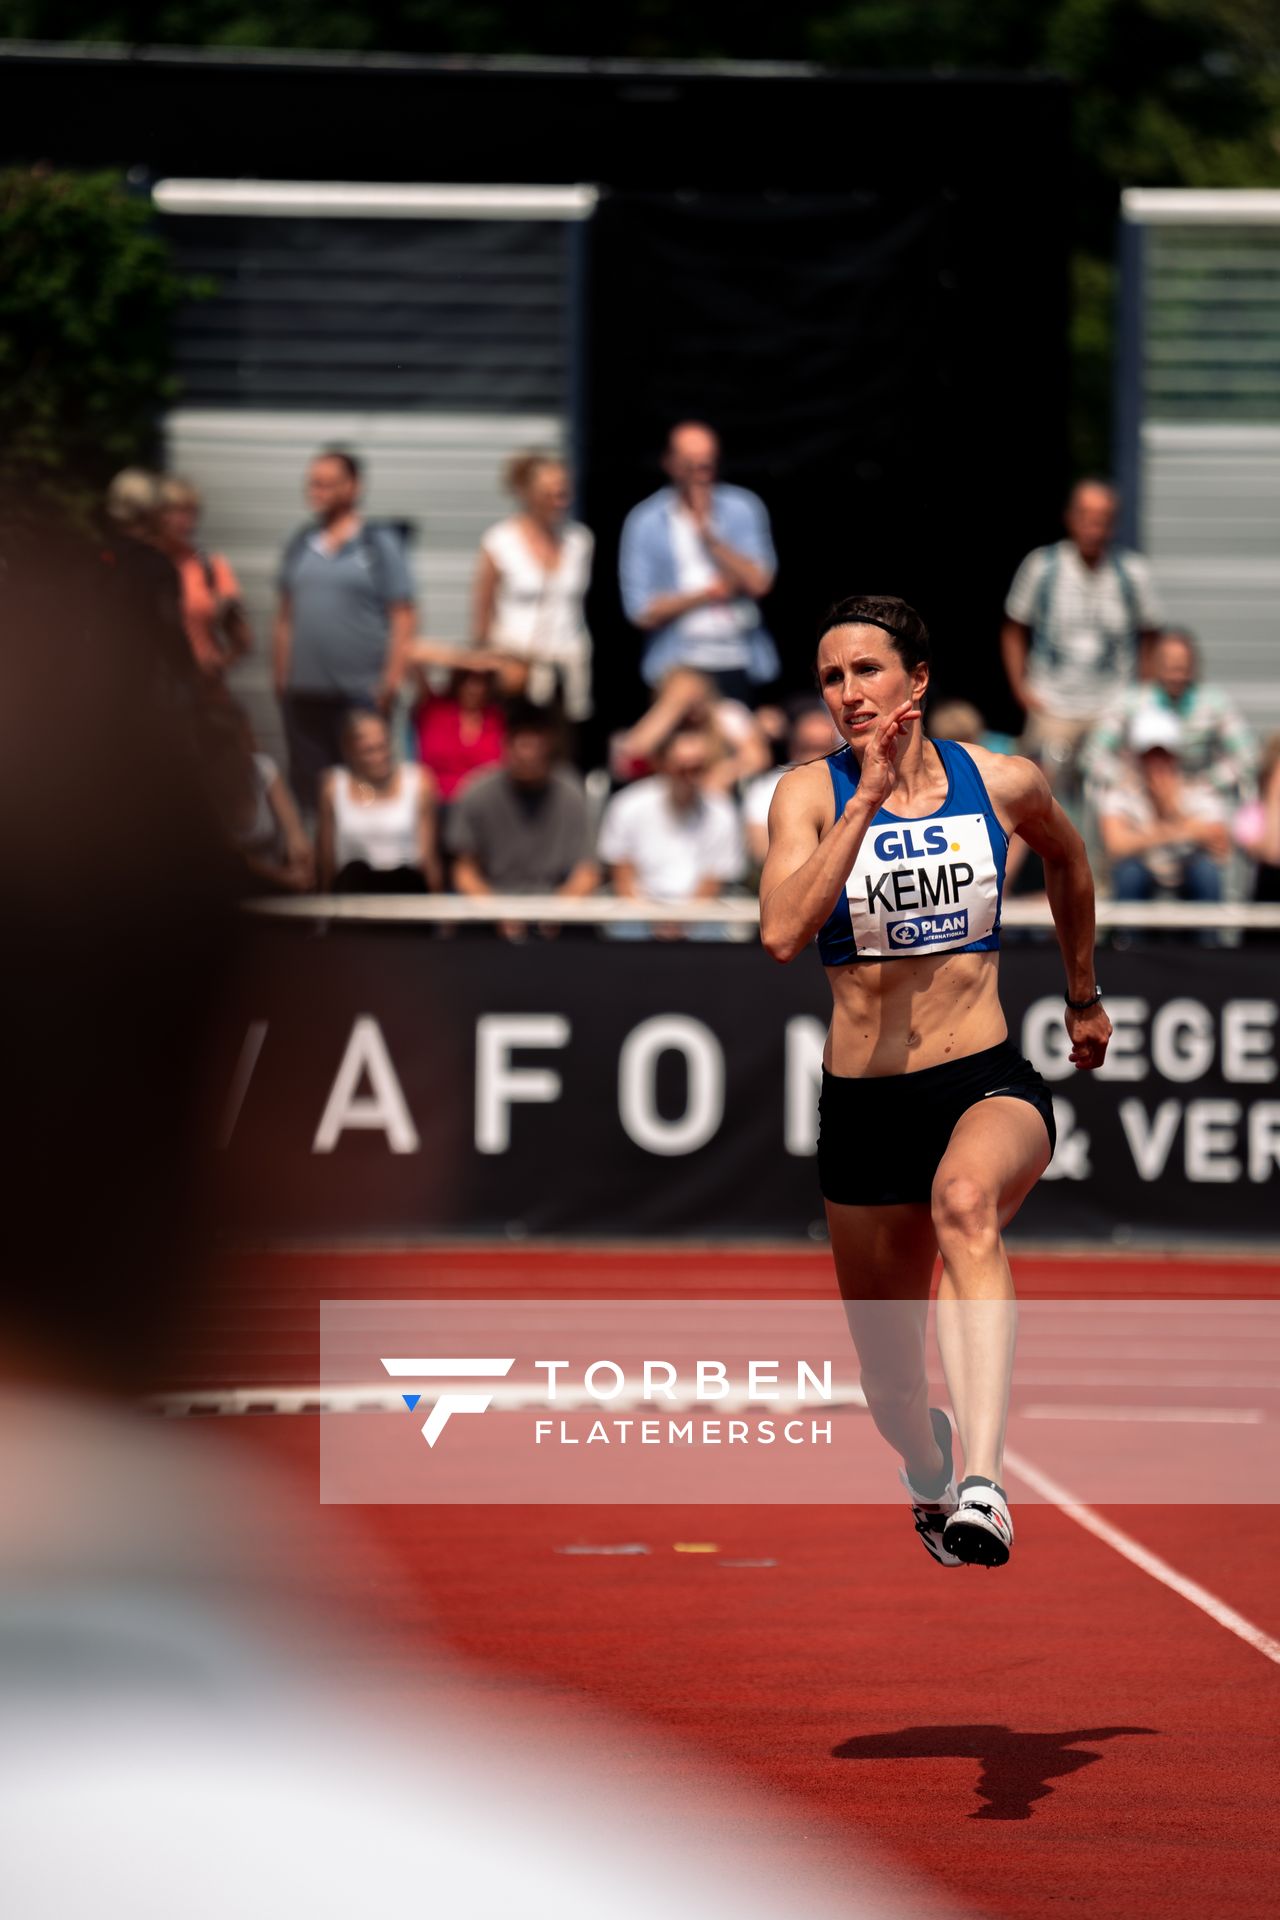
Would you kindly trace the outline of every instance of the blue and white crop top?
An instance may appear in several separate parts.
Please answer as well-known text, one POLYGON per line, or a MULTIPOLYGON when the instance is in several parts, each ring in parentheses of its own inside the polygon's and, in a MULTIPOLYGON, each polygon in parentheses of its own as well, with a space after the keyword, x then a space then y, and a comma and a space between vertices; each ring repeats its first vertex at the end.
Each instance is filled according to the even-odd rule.
MULTIPOLYGON (((819 955, 826 966, 944 952, 997 951, 1008 839, 972 757, 955 741, 932 741, 947 773, 948 787, 943 806, 935 813, 908 821, 881 807, 867 829, 845 888, 818 936, 819 955)), ((827 759, 834 791, 837 820, 857 787, 860 770, 848 745, 827 759)))

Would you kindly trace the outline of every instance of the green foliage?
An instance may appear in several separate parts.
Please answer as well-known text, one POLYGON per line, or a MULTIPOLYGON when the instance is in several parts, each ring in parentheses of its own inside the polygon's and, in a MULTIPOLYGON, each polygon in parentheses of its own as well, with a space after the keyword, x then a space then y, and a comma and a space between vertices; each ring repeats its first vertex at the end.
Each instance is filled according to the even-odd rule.
POLYGON ((205 290, 173 273, 167 246, 152 229, 149 201, 131 196, 114 174, 72 175, 38 168, 0 171, 0 489, 11 511, 16 502, 33 512, 46 503, 82 514, 107 477, 121 466, 148 457, 158 409, 175 391, 169 373, 171 323, 177 304, 205 290))

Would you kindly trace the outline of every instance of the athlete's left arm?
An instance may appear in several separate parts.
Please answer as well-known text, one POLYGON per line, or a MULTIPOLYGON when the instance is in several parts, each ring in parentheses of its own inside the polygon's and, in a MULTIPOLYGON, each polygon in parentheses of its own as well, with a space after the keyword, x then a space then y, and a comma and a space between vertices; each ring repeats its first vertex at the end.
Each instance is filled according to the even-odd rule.
MULTIPOLYGON (((1066 972, 1066 996, 1084 1001, 1094 994, 1095 888, 1083 840, 1051 792, 1043 773, 1034 763, 1022 757, 985 756, 982 770, 990 795, 1009 824, 1043 860, 1046 892, 1066 972)), ((1065 1008, 1065 1022, 1072 1045, 1070 1059, 1078 1069, 1094 1069, 1103 1064, 1112 1026, 1100 1003, 1082 1011, 1065 1008)))

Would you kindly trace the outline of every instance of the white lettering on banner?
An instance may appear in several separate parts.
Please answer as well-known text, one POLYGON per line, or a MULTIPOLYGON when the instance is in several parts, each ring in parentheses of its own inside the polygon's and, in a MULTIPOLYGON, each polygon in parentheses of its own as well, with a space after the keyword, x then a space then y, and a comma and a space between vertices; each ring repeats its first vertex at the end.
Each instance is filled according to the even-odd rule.
POLYGON ((569 1020, 558 1014, 530 1015, 485 1015, 478 1018, 476 1033, 475 1138, 477 1152, 503 1155, 511 1145, 510 1107, 516 1103, 552 1104, 559 1099, 562 1087, 560 1075, 552 1068, 513 1067, 510 1054, 517 1048, 558 1049, 567 1045, 571 1032, 569 1020))
POLYGON ((1231 1152, 1236 1143, 1236 1129, 1243 1110, 1238 1102, 1231 1100, 1193 1100, 1186 1107, 1184 1140, 1184 1163, 1188 1179, 1198 1183, 1233 1183, 1241 1177, 1241 1161, 1231 1152))
POLYGON ((312 1144, 312 1154, 330 1154, 345 1131, 382 1131, 393 1154, 408 1154, 418 1151, 419 1139, 377 1020, 368 1014, 356 1018, 312 1144), (366 1075, 371 1092, 361 1097, 357 1090, 366 1075))
POLYGON ((1042 998, 1031 1003, 1024 1015, 1021 1038, 1022 1051, 1029 1061, 1047 1081, 1069 1078, 1075 1071, 1069 1059, 1070 1041, 1065 1029, 1063 1001, 1057 998, 1042 998))
POLYGON ((1268 1181, 1274 1168, 1280 1167, 1280 1102, 1262 1100, 1250 1108, 1248 1127, 1248 1171, 1250 1180, 1259 1183, 1268 1181))
POLYGON ((1167 1099, 1161 1102, 1149 1124, 1142 1102, 1136 1099, 1127 1099, 1120 1103, 1119 1114, 1121 1124, 1140 1178, 1148 1182, 1158 1179, 1165 1168, 1181 1118, 1181 1104, 1175 1099, 1167 1099))
MULTIPOLYGON (((1204 1077, 1212 1070, 1217 1052, 1214 1010, 1198 999, 1182 996, 1170 1000, 1151 1013, 1148 1000, 1137 996, 1118 996, 1104 1001, 1113 1029, 1105 1063, 1095 1076, 1101 1081, 1142 1081, 1152 1072, 1174 1083, 1184 1084, 1204 1077), (1145 1043, 1148 1018, 1150 1022, 1149 1059, 1145 1043)), ((1221 1009, 1221 1073, 1228 1084, 1267 1083, 1276 1080, 1275 1036, 1280 1007, 1274 1000, 1236 999, 1225 1001, 1221 1009)), ((1065 1080, 1073 1075, 1060 1001, 1052 996, 1033 1001, 1024 1015, 1021 1039, 1023 1052, 1046 1080, 1065 1080)))
POLYGON ((1162 1077, 1177 1083, 1187 1082, 1203 1077, 1212 1065, 1214 1057, 1213 1021, 1210 1011, 1200 1002, 1189 998, 1178 998, 1163 1004, 1152 1021, 1151 1044, 1152 1063, 1162 1077))
POLYGON ((1078 1180, 1089 1179, 1092 1170, 1089 1158, 1090 1137, 1086 1131, 1076 1125, 1074 1105, 1061 1097, 1053 1096, 1053 1109, 1057 1139, 1053 1157, 1042 1177, 1046 1179, 1064 1178, 1078 1180))
POLYGON ((224 1105, 216 1143, 217 1150, 224 1151, 229 1147, 269 1026, 267 1020, 255 1020, 248 1024, 245 1036, 224 1105))
POLYGON ((656 1015, 633 1030, 624 1042, 619 1059, 619 1111, 623 1127, 635 1144, 656 1155, 675 1156, 691 1153, 707 1144, 717 1131, 723 1118, 724 1086, 724 1058, 718 1039, 704 1023, 687 1015, 656 1015), (687 1068, 687 1100, 684 1114, 677 1120, 665 1120, 657 1110, 655 1081, 658 1057, 670 1049, 684 1054, 687 1068))
POLYGON ((787 1020, 785 1030, 784 1142, 786 1152, 794 1157, 812 1156, 817 1152, 818 1104, 826 1030, 821 1020, 800 1014, 787 1020))
POLYGON ((1231 1083, 1270 1082, 1276 1078, 1277 1066, 1274 1057, 1274 1030, 1280 1009, 1274 1001, 1255 999, 1230 1000, 1224 1005, 1222 1035, 1223 1077, 1231 1083))
POLYGON ((1143 1050, 1143 1024, 1148 1017, 1149 1007, 1146 999, 1138 996, 1116 996, 1107 998, 1104 1005, 1112 1024, 1112 1034, 1104 1064, 1098 1071, 1100 1078, 1124 1081, 1138 1081, 1147 1077, 1148 1067, 1143 1050))

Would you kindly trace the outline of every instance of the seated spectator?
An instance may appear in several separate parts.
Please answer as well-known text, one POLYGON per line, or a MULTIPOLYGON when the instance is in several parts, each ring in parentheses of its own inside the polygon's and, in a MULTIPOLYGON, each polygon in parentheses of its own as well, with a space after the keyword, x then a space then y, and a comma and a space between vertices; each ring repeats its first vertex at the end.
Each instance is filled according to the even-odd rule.
POLYGON ((198 528, 202 502, 199 493, 188 481, 169 475, 159 482, 158 545, 175 566, 181 585, 183 623, 195 664, 208 682, 221 688, 226 670, 253 647, 253 634, 242 605, 239 582, 224 556, 198 546, 198 528))
MULTIPOLYGON (((713 760, 713 746, 704 730, 681 730, 670 737, 657 754, 658 773, 616 793, 606 807, 599 835, 600 858, 608 865, 614 891, 619 897, 664 902, 719 899, 727 885, 742 878, 745 866, 738 811, 729 797, 707 789, 707 776, 713 760)), ((720 937, 724 929, 713 924, 656 923, 650 927, 643 923, 618 923, 610 929, 618 937, 652 934, 658 938, 720 937)))
POLYGON ((432 772, 442 804, 449 804, 464 781, 473 774, 501 760, 505 730, 504 711, 496 697, 496 676, 492 670, 460 666, 451 673, 446 693, 438 695, 426 690, 414 713, 419 761, 432 772))
POLYGON ((1088 736, 1083 753, 1083 766, 1092 791, 1100 791, 1114 785, 1121 772, 1124 743, 1129 727, 1138 715, 1150 710, 1174 714, 1180 726, 1180 764, 1185 776, 1207 780, 1228 806, 1238 805, 1253 785, 1257 751, 1251 734, 1223 691, 1201 681, 1197 645, 1192 634, 1174 630, 1157 639, 1151 651, 1152 679, 1130 688, 1088 736))
POLYGON ((1270 736, 1264 744, 1258 778, 1258 796, 1237 813, 1233 829, 1236 842, 1255 864, 1252 899, 1260 903, 1280 903, 1280 732, 1270 736))
POLYGON ((833 725, 825 705, 817 700, 807 698, 792 705, 786 748, 786 762, 757 775, 748 785, 743 799, 743 816, 748 857, 753 868, 762 868, 768 848, 768 814, 774 792, 784 773, 797 765, 822 758, 840 749, 844 743, 833 725))
POLYGON ((293 797, 273 759, 256 748, 248 717, 237 704, 229 700, 207 709, 202 733, 217 805, 231 843, 244 870, 243 891, 248 894, 302 893, 315 887, 315 856, 293 797))
POLYGON ((671 482, 630 511, 623 528, 619 556, 620 592, 628 620, 646 636, 640 673, 650 686, 658 686, 671 667, 685 664, 712 676, 722 694, 753 703, 757 689, 778 677, 779 661, 775 644, 761 622, 758 604, 771 590, 777 566, 767 511, 754 492, 718 483, 719 440, 707 425, 687 421, 671 429, 663 464, 671 482))
MULTIPOLYGON (((587 896, 598 886, 599 870, 591 854, 586 797, 579 776, 557 763, 558 727, 553 714, 523 702, 509 711, 502 765, 474 775, 458 792, 446 820, 446 847, 454 859, 453 880, 458 892, 475 897, 511 894, 555 894, 571 897, 587 896)), ((505 938, 521 940, 528 930, 527 922, 503 921, 498 928, 505 938)))
POLYGON ((626 782, 652 774, 657 750, 678 730, 706 731, 712 742, 712 761, 705 784, 710 791, 728 791, 767 767, 770 755, 767 738, 750 709, 739 700, 719 695, 713 678, 690 668, 676 667, 663 678, 655 701, 635 725, 610 739, 610 770, 617 781, 626 782))
POLYGON ((1186 778, 1181 765, 1181 731, 1175 715, 1150 706, 1134 717, 1126 737, 1132 768, 1101 797, 1099 815, 1103 845, 1112 865, 1112 892, 1121 901, 1147 901, 1164 891, 1192 901, 1215 902, 1222 898, 1223 865, 1230 845, 1225 804, 1205 778, 1186 778))
POLYGON ((981 712, 973 703, 962 699, 945 699, 929 705, 926 721, 928 737, 964 743, 972 742, 992 752, 1008 755, 1017 753, 1018 744, 1013 736, 989 729, 981 712))
POLYGON ((573 723, 591 716, 591 642, 584 615, 584 601, 590 578, 594 541, 588 528, 568 518, 572 492, 565 462, 552 455, 533 452, 516 455, 506 466, 504 479, 520 510, 489 528, 482 538, 473 588, 472 635, 475 645, 501 656, 503 693, 522 696, 540 706, 554 705, 573 723))
POLYGON ((348 716, 341 733, 345 766, 329 769, 321 779, 318 834, 320 881, 325 891, 399 894, 443 890, 443 873, 438 844, 435 783, 430 771, 414 763, 396 764, 386 721, 375 711, 355 709, 348 716))

